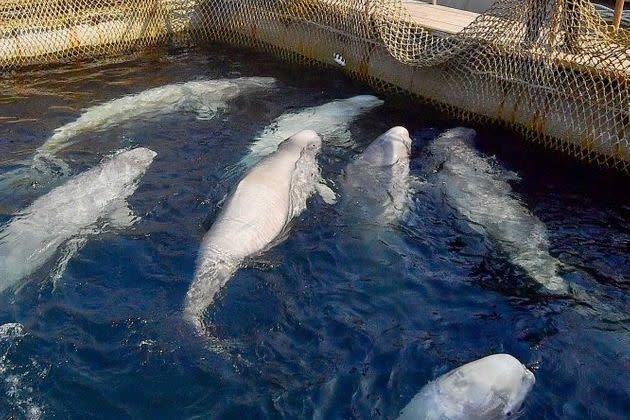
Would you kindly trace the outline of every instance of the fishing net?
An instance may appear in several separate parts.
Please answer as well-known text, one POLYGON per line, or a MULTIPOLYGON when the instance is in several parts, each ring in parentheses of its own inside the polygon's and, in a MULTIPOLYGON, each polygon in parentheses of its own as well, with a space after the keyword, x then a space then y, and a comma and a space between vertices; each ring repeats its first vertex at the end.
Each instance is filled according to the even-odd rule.
POLYGON ((338 67, 356 79, 369 83, 379 91, 405 93, 434 103, 465 119, 497 121, 526 132, 527 137, 585 160, 630 172, 630 30, 611 28, 588 0, 498 0, 483 14, 475 14, 409 0, 5 0, 0 5, 0 70, 7 71, 25 66, 121 52, 168 42, 197 43, 215 41, 266 50, 293 61, 338 67))

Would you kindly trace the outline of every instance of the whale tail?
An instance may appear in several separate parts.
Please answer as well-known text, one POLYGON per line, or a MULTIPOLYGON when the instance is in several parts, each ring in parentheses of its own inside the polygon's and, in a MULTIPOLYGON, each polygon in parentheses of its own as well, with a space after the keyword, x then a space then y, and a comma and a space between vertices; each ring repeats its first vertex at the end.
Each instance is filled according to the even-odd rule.
POLYGON ((187 293, 184 310, 184 318, 192 325, 193 325, 199 334, 203 334, 206 329, 206 325, 204 322, 204 314, 206 310, 213 302, 217 294, 237 270, 238 266, 226 260, 204 256, 196 271, 194 279, 187 293))
POLYGON ((72 172, 68 164, 62 160, 52 155, 40 153, 36 153, 29 165, 20 167, 0 175, 0 191, 5 192, 29 188, 36 188, 62 178, 70 176, 72 172))

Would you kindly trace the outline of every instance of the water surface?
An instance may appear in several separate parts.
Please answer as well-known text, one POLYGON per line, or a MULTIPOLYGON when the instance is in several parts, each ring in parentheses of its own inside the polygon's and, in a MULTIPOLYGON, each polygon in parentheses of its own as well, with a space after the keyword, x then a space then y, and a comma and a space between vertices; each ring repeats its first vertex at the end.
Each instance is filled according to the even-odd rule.
MULTIPOLYGON (((522 409, 522 418, 623 418, 630 412, 628 302, 630 267, 630 207, 625 178, 578 163, 536 147, 512 133, 479 125, 476 148, 522 178, 511 183, 516 194, 548 228, 551 254, 566 265, 562 277, 588 292, 600 305, 591 305, 574 299, 546 297, 485 238, 469 228, 430 185, 431 177, 424 172, 425 148, 442 130, 467 123, 448 119, 430 107, 394 99, 356 121, 351 128, 355 144, 345 147, 324 145, 320 160, 324 177, 338 187, 348 161, 392 125, 405 125, 412 134, 415 150, 410 172, 416 177, 409 214, 397 225, 379 227, 314 197, 286 240, 235 274, 209 313, 212 340, 197 338, 181 319, 182 305, 194 272, 197 250, 219 202, 241 175, 227 170, 243 159, 254 136, 281 114, 370 91, 336 73, 288 65, 272 57, 215 46, 207 49, 27 72, 0 79, 0 175, 20 167, 56 128, 76 119, 83 108, 165 84, 223 77, 270 76, 279 80, 275 90, 237 98, 214 119, 200 121, 194 113, 179 112, 148 121, 132 121, 103 132, 83 134, 74 145, 58 154, 78 174, 120 148, 148 147, 158 154, 128 204, 142 219, 128 230, 107 232, 89 240, 68 265, 62 277, 54 283, 48 278, 54 261, 33 274, 19 291, 0 295, 0 417, 117 418, 393 418, 426 382, 466 362, 497 352, 509 352, 532 369, 538 380, 522 409)), ((19 185, 0 193, 0 225, 61 181, 19 185)))

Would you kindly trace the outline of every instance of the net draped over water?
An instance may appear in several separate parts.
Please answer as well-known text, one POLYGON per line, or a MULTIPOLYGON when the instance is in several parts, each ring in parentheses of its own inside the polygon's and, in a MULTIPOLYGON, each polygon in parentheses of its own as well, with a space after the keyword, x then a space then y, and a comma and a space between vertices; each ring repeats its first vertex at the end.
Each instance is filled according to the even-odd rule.
POLYGON ((563 151, 580 159, 630 172, 630 30, 613 28, 605 23, 588 0, 497 0, 489 10, 477 16, 460 31, 443 31, 429 28, 417 14, 409 0, 4 0, 0 5, 0 71, 7 72, 28 66, 124 52, 171 42, 190 44, 213 41, 263 49, 294 61, 335 66, 382 92, 402 92, 430 101, 465 119, 498 121, 527 133, 527 137, 563 151))

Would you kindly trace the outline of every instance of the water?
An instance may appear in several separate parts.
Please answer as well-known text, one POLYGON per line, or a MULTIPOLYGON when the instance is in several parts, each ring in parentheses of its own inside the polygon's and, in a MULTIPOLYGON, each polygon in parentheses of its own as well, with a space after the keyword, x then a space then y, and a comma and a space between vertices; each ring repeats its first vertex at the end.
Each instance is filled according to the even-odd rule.
MULTIPOLYGON (((214 219, 215 207, 243 173, 234 170, 257 134, 282 114, 371 91, 335 73, 287 65, 271 57, 214 46, 210 49, 157 55, 15 75, 0 80, 0 174, 21 168, 55 129, 78 118, 81 109, 168 83, 225 77, 266 76, 278 79, 274 90, 237 97, 213 119, 201 119, 183 109, 150 121, 130 121, 102 132, 80 134, 73 145, 57 154, 74 173, 85 171, 120 148, 147 147, 158 154, 127 203, 140 220, 127 229, 107 231, 86 241, 56 282, 50 280, 53 259, 32 275, 18 292, 0 294, 0 417, 35 418, 199 418, 393 418, 426 382, 466 362, 497 352, 512 353, 535 373, 537 381, 522 410, 522 418, 624 418, 630 410, 628 309, 630 281, 630 205, 624 177, 589 167, 535 147, 511 133, 479 125, 475 148, 522 178, 508 181, 522 201, 548 228, 551 255, 564 263, 563 278, 587 293, 598 305, 570 298, 546 296, 487 239, 474 230, 437 194, 426 171, 426 146, 442 131, 465 122, 448 120, 431 108, 391 98, 350 125, 354 143, 339 145, 324 144, 320 160, 324 177, 340 189, 345 165, 379 135, 396 124, 408 127, 414 142, 412 201, 409 212, 398 225, 372 226, 369 220, 354 218, 345 205, 328 205, 316 196, 295 223, 289 238, 236 273, 209 312, 210 338, 198 338, 180 317, 202 236, 214 219)), ((50 182, 24 183, 1 192, 0 224, 61 182, 50 182)))

